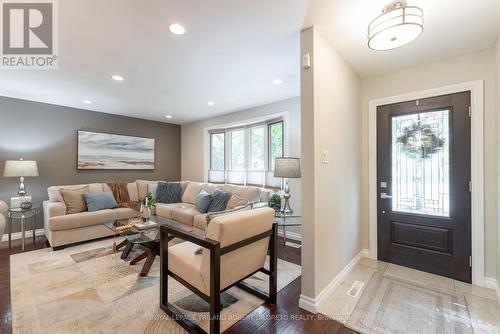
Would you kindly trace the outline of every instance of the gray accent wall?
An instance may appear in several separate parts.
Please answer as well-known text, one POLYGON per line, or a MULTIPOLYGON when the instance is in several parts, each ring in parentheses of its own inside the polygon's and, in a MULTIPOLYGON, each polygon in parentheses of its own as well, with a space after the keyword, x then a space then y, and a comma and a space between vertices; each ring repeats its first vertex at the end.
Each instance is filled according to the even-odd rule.
MULTIPOLYGON (((15 178, 2 178, 6 160, 16 160, 20 158, 37 161, 40 177, 25 179, 28 195, 32 196, 33 203, 40 203, 48 198, 47 191, 48 186, 113 181, 133 181, 138 179, 159 180, 181 180, 181 127, 177 125, 97 112, 4 97, 0 97, 0 199, 10 204, 10 198, 17 195, 19 180, 15 178), (103 170, 77 170, 77 133, 78 129, 93 131, 155 138, 156 142, 155 167, 154 171, 132 170, 123 171, 103 170)), ((38 216, 37 228, 43 228, 42 214, 38 216)), ((14 231, 19 231, 19 225, 15 225, 14 231)))

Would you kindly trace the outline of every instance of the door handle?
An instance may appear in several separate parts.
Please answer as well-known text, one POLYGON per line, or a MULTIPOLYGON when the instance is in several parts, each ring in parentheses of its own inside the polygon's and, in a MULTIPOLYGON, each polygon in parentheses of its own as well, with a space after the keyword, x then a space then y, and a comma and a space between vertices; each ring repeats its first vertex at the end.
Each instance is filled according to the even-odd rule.
POLYGON ((392 197, 391 195, 387 195, 387 193, 383 192, 380 194, 380 198, 383 199, 391 199, 392 197))

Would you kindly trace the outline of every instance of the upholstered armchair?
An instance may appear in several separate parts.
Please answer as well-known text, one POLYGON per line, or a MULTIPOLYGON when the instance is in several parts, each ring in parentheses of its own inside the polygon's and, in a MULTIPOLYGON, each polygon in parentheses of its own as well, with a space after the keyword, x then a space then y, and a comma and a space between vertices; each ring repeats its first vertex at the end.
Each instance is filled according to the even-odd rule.
POLYGON ((0 242, 2 238, 4 233, 5 233, 6 221, 7 214, 8 210, 8 207, 6 203, 2 201, 0 201, 0 242))
POLYGON ((213 218, 209 224, 204 237, 169 226, 161 226, 161 271, 160 306, 166 313, 174 319, 186 330, 191 333, 204 333, 203 329, 183 315, 179 309, 168 301, 168 276, 172 277, 194 293, 210 304, 210 334, 220 334, 221 293, 230 288, 236 286, 272 304, 276 303, 277 285, 276 226, 274 222, 274 210, 270 208, 260 208, 253 210, 236 212, 213 218), (267 294, 256 289, 242 281, 260 271, 269 276, 269 294, 267 294), (168 237, 172 235, 186 241, 168 248, 168 237), (263 268, 269 251, 270 259, 269 269, 263 268))

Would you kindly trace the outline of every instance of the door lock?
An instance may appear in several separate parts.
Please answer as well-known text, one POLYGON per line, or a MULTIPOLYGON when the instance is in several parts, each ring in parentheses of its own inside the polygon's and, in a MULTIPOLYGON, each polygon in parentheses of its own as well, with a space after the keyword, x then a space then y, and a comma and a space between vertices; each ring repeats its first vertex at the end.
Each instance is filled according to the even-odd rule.
POLYGON ((391 199, 392 197, 391 195, 387 195, 387 193, 383 192, 380 194, 380 198, 383 199, 391 199))

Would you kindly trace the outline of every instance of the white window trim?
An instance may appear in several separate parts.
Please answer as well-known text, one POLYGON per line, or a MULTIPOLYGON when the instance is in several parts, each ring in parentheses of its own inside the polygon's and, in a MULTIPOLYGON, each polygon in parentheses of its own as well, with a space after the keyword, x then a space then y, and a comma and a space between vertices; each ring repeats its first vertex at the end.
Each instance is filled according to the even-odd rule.
MULTIPOLYGON (((284 150, 283 155, 288 156, 289 149, 290 129, 289 130, 290 118, 289 111, 284 111, 265 115, 240 121, 236 121, 228 123, 214 125, 204 128, 204 182, 208 182, 208 173, 210 166, 210 131, 242 127, 258 123, 263 123, 270 120, 280 118, 283 120, 284 132, 284 150)), ((230 145, 226 145, 226 158, 230 159, 230 145)), ((226 166, 226 173, 225 178, 227 181, 227 176, 228 166, 226 166)), ((266 161, 269 157, 265 157, 266 161)), ((266 145, 268 144, 266 139, 266 145)))

